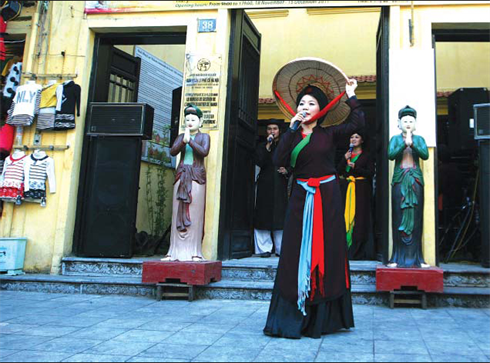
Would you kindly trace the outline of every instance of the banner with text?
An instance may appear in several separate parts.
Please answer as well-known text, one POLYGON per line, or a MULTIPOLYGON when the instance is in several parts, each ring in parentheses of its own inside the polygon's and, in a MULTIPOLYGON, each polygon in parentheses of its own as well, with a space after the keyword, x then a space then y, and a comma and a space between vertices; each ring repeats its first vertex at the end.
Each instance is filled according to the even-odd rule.
MULTIPOLYGON (((194 54, 186 54, 186 60, 184 98, 184 106, 190 103, 195 105, 201 109, 203 113, 203 127, 209 129, 213 129, 217 128, 218 122, 218 110, 221 76, 222 56, 217 54, 208 55, 194 54)), ((185 120, 182 116, 181 120, 185 120)))
POLYGON ((155 111, 154 115, 153 136, 152 140, 145 142, 145 146, 143 152, 142 160, 152 163, 163 164, 169 167, 173 166, 170 154, 170 136, 172 104, 172 90, 183 86, 183 73, 140 47, 136 46, 134 56, 142 59, 141 60, 140 80, 138 91, 138 102, 146 103, 153 107, 155 111))
MULTIPOLYGON (((354 7, 364 6, 371 7, 397 5, 398 6, 410 6, 412 1, 86 1, 85 11, 90 14, 99 13, 138 12, 189 10, 233 9, 289 8, 320 7, 354 7)), ((417 5, 433 5, 451 3, 471 3, 473 2, 455 1, 416 1, 417 5)))

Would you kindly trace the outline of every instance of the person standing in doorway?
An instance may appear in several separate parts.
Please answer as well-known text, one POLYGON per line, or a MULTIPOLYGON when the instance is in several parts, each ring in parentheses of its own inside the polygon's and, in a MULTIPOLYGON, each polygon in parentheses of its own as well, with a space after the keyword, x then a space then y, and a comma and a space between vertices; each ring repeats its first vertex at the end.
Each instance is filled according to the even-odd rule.
POLYGON ((373 235, 371 211, 372 201, 372 179, 375 173, 375 167, 370 153, 367 147, 367 136, 363 129, 350 136, 350 147, 338 167, 338 173, 341 179, 341 187, 345 202, 345 218, 348 250, 349 260, 371 260, 375 259, 375 248, 373 235))
POLYGON ((273 155, 276 149, 280 139, 282 120, 270 119, 267 125, 267 138, 266 142, 260 143, 256 149, 255 158, 256 165, 260 167, 260 171, 257 184, 257 193, 254 220, 254 228, 255 252, 257 257, 271 257, 274 246, 276 255, 280 256, 285 215, 287 207, 288 199, 287 191, 288 185, 288 170, 284 167, 276 167, 273 163, 273 155))

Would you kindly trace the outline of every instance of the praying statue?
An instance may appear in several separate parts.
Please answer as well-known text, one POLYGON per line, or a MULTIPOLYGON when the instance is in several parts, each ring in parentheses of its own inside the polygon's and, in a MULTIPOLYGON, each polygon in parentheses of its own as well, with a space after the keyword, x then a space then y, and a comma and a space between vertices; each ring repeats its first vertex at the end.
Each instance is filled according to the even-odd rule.
POLYGON ((204 232, 204 222, 206 191, 206 173, 204 161, 210 150, 210 135, 200 132, 203 122, 203 112, 196 106, 190 104, 184 109, 185 121, 185 131, 177 137, 170 151, 172 156, 181 155, 180 162, 176 172, 173 196, 173 208, 171 238, 169 251, 162 261, 192 261, 196 262, 205 261, 202 252, 202 243, 204 232))
POLYGON ((420 159, 426 160, 430 157, 425 140, 422 136, 415 135, 417 111, 408 105, 399 111, 398 118, 398 125, 402 133, 393 137, 390 141, 388 155, 390 160, 396 160, 392 182, 392 218, 393 240, 393 253, 388 265, 390 267, 410 268, 431 267, 425 263, 423 256, 422 245, 424 198, 424 182, 423 173, 420 167, 420 159))

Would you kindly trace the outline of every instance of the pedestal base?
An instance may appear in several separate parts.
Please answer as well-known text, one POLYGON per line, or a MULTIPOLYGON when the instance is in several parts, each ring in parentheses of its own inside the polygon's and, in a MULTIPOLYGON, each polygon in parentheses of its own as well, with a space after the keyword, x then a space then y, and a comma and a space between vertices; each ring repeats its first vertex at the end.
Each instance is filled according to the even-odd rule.
POLYGON ((425 268, 391 268, 384 266, 378 266, 376 270, 376 291, 387 291, 391 292, 397 290, 413 289, 414 288, 419 291, 438 293, 442 293, 444 288, 443 275, 443 270, 437 267, 425 268))
POLYGON ((217 282, 221 280, 222 262, 218 261, 192 262, 178 262, 151 261, 143 263, 142 282, 150 284, 167 283, 181 283, 195 286, 206 285, 212 282, 217 282))

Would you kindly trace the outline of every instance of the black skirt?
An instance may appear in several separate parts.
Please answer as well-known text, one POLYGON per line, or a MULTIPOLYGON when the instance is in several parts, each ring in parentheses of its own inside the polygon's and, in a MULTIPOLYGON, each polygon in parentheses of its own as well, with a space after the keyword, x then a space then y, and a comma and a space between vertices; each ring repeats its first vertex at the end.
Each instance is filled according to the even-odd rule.
POLYGON ((307 315, 303 316, 296 303, 293 303, 281 297, 275 287, 273 294, 264 333, 269 336, 279 337, 293 339, 299 339, 303 336, 309 337, 317 339, 326 334, 330 334, 338 331, 342 329, 349 329, 354 327, 354 322, 351 297, 351 293, 349 289, 339 298, 329 301, 325 301, 306 305, 306 311, 307 315))

